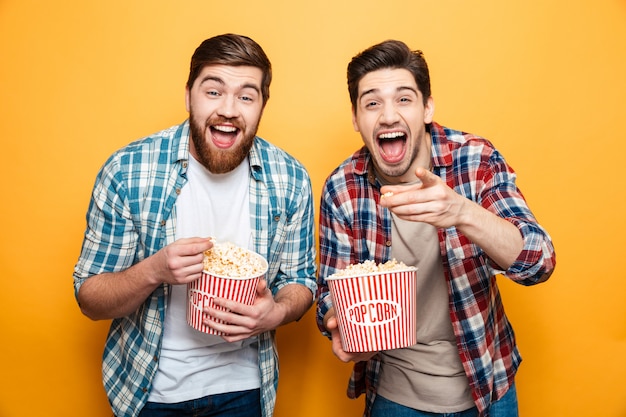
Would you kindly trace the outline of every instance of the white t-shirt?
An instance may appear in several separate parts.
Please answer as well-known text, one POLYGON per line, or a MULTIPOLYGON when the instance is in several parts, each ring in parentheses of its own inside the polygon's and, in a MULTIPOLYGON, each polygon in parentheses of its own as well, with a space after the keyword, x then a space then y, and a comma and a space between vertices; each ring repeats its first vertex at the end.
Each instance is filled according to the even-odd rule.
MULTIPOLYGON (((180 402, 220 393, 260 388, 260 379, 258 365, 258 347, 256 337, 241 342, 229 343, 218 336, 205 334, 192 328, 186 321, 186 285, 173 285, 165 319, 162 349, 158 368, 149 398, 151 402, 171 403, 180 402)), ((187 173, 188 181, 182 189, 176 203, 176 238, 213 236, 217 242, 231 242, 239 246, 252 249, 252 239, 249 208, 249 164, 247 159, 233 171, 225 174, 212 174, 191 156, 187 173)))

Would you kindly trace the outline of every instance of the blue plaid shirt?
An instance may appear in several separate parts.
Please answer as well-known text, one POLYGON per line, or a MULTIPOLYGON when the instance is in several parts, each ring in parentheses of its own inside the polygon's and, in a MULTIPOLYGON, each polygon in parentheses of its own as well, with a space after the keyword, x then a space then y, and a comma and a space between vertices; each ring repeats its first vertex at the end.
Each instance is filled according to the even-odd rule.
MULTIPOLYGON (((523 237, 524 247, 515 262, 506 270, 501 269, 476 245, 454 227, 437 230, 448 290, 450 314, 460 356, 471 387, 473 397, 481 416, 486 416, 491 403, 501 397, 509 389, 521 360, 512 328, 505 314, 495 277, 500 274, 522 285, 532 285, 545 281, 554 269, 556 260, 552 240, 546 231, 538 224, 515 183, 516 175, 493 145, 483 138, 432 123, 431 127, 433 172, 445 181, 450 188, 515 225, 523 237)), ((366 148, 362 148, 340 165, 326 180, 322 194, 320 213, 320 260, 317 317, 319 329, 328 336, 322 319, 332 305, 325 277, 351 264, 356 264, 371 259, 378 263, 387 261, 391 258, 392 228, 390 211, 380 205, 380 184, 372 171, 371 156, 366 148)), ((354 398, 366 392, 366 417, 375 398, 381 359, 378 354, 369 361, 355 364, 348 388, 348 396, 354 398)))
MULTIPOLYGON (((111 156, 101 169, 97 177, 87 214, 87 226, 81 253, 74 272, 74 285, 76 297, 82 284, 90 277, 101 273, 121 271, 150 256, 175 240, 177 196, 185 183, 189 156, 189 122, 185 122, 128 145, 111 156)), ((304 167, 288 154, 257 136, 249 154, 251 173, 249 189, 250 199, 251 226, 255 251, 265 256, 269 264, 267 275, 268 284, 273 294, 286 285, 295 283, 305 285, 315 294, 315 263, 314 214, 310 179, 304 167)), ((115 416, 136 417, 147 400, 158 365, 169 286, 163 285, 154 291, 137 311, 126 317, 113 320, 106 341, 103 357, 103 383, 115 416)), ((259 363, 263 417, 273 415, 278 381, 278 363, 274 331, 259 335, 259 363)))

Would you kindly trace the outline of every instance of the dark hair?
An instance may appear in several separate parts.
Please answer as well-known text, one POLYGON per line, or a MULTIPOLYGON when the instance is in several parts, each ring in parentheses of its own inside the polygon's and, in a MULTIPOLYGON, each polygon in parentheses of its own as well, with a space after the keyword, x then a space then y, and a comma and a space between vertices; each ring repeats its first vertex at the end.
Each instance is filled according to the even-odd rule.
POLYGON ((249 66, 256 67, 262 70, 263 75, 261 89, 264 102, 265 104, 269 98, 269 89, 272 77, 271 63, 260 45, 248 37, 234 34, 223 34, 205 40, 197 47, 191 59, 189 77, 187 83, 187 87, 191 89, 195 81, 205 66, 212 65, 249 66))
POLYGON ((361 79, 367 74, 374 71, 387 68, 397 69, 397 68, 409 70, 413 75, 418 88, 422 94, 425 105, 431 94, 430 79, 428 67, 421 50, 411 51, 405 43, 395 40, 388 40, 373 46, 372 46, 353 57, 347 68, 347 78, 349 94, 353 109, 356 109, 356 104, 358 93, 358 85, 361 79))

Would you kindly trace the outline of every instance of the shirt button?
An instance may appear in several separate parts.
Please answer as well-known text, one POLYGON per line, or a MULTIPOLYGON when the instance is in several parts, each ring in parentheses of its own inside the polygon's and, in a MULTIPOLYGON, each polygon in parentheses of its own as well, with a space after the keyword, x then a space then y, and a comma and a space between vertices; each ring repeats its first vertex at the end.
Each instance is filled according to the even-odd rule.
POLYGON ((385 243, 386 246, 389 247, 391 246, 391 241, 389 240, 388 239, 385 243))
POLYGON ((142 390, 143 393, 147 393, 148 391, 149 390, 145 387, 143 387, 142 390))
POLYGON ((154 355, 153 360, 156 362, 158 362, 158 356, 156 355, 154 355))
POLYGON ((176 188, 175 192, 176 192, 177 195, 180 195, 181 191, 181 190, 180 188, 176 188))
POLYGON ((165 226, 166 224, 166 220, 161 220, 160 224, 161 226, 165 226))
POLYGON ((280 220, 280 216, 279 215, 275 215, 277 216, 274 216, 274 220, 278 222, 280 220))

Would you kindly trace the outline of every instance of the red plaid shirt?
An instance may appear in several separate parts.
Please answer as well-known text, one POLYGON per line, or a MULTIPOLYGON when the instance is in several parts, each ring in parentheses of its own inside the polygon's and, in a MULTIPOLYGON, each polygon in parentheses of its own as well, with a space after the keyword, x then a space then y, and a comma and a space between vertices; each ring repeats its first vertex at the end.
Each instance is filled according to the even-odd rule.
MULTIPOLYGON (((437 229, 448 289, 450 314, 460 356, 469 381, 473 397, 481 416, 487 416, 490 404, 504 395, 512 383, 521 360, 512 327, 505 314, 496 280, 498 274, 524 285, 533 285, 547 280, 555 266, 555 252, 550 236, 537 222, 515 182, 516 175, 489 141, 471 134, 449 129, 434 123, 431 127, 433 172, 445 181, 455 191, 517 226, 524 239, 524 247, 517 259, 506 271, 502 270, 477 246, 455 228, 437 229)), ((323 333, 328 336, 321 320, 332 305, 325 278, 341 268, 371 259, 379 263, 390 259, 392 239, 390 211, 379 204, 381 185, 373 175, 369 152, 363 147, 344 162, 327 177, 322 193, 320 213, 320 260, 317 314, 318 325, 323 333)), ((355 364, 347 395, 353 399, 366 392, 366 417, 374 400, 381 360, 378 355, 369 361, 355 364)))

